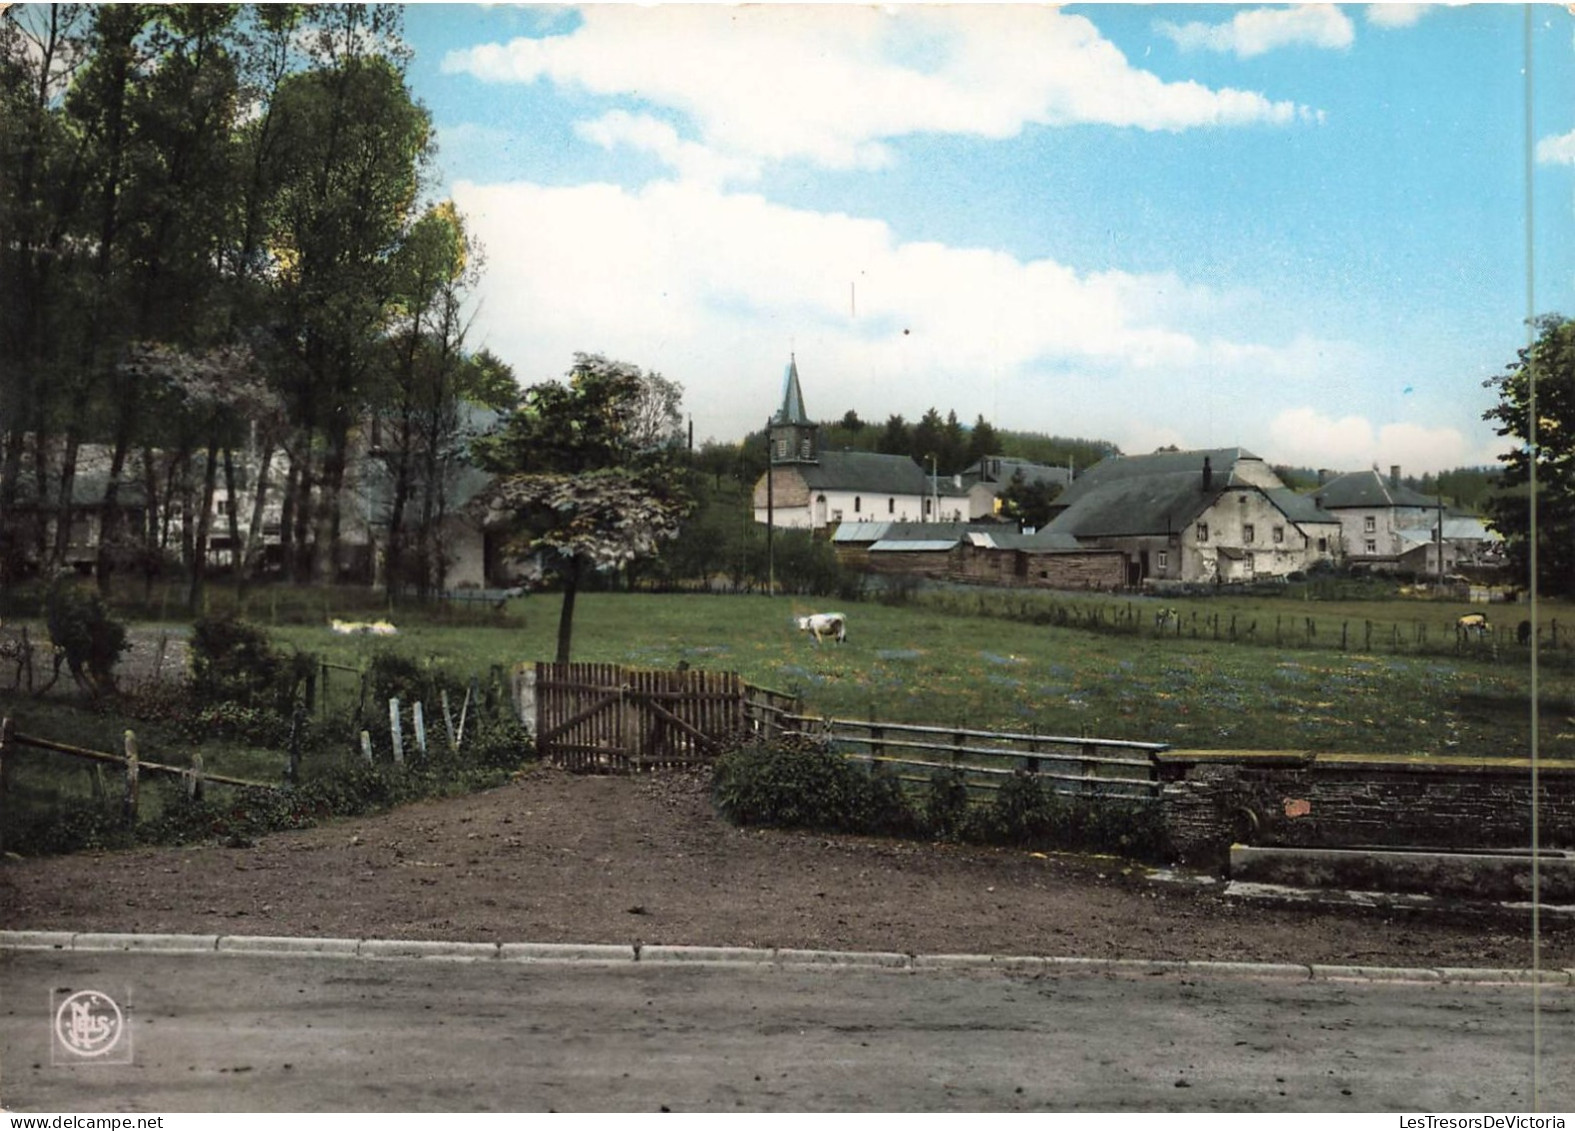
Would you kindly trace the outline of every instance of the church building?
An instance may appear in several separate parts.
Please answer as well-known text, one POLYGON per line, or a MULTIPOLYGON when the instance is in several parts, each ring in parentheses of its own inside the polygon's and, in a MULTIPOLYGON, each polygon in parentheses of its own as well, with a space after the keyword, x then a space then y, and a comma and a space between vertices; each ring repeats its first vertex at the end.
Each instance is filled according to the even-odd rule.
POLYGON ((781 406, 770 421, 770 467, 753 488, 753 505, 756 522, 822 531, 843 523, 868 522, 951 522, 967 520, 969 500, 950 479, 934 480, 909 456, 856 451, 823 451, 818 426, 807 414, 795 360, 791 359, 785 376, 781 406))

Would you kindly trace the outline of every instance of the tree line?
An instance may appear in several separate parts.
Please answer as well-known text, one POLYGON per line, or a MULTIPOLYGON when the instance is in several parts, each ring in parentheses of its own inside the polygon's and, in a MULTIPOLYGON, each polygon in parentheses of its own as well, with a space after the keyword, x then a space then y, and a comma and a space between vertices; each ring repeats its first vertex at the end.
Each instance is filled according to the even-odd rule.
POLYGON ((0 13, 0 324, 0 576, 62 566, 84 509, 98 518, 95 572, 189 568, 194 601, 201 587, 217 497, 234 566, 243 577, 262 569, 264 544, 277 545, 278 567, 300 580, 332 580, 346 561, 347 492, 352 486, 386 529, 389 579, 426 588, 439 583, 444 562, 438 533, 481 406, 504 409, 516 398, 513 376, 499 359, 465 350, 464 303, 482 256, 451 204, 428 200, 434 153, 430 116, 410 92, 397 5, 141 5, 15 5, 0 13), (361 462, 377 482, 356 482, 361 462))

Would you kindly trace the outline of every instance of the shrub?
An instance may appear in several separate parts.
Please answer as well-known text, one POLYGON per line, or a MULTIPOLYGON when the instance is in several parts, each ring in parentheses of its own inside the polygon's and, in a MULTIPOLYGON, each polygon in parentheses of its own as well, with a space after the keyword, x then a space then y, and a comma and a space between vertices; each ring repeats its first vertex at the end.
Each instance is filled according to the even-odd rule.
POLYGON ((863 832, 863 823, 875 809, 868 773, 822 743, 806 736, 788 736, 773 743, 751 742, 723 753, 716 763, 712 788, 717 805, 728 818, 740 824, 863 832))
POLYGON ((301 654, 286 658, 276 653, 263 629, 233 616, 200 618, 194 625, 192 641, 192 695, 201 704, 226 703, 285 712, 291 708, 297 685, 311 674, 315 658, 301 654))
POLYGON ((51 641, 62 650, 71 673, 80 682, 84 682, 97 694, 114 689, 113 671, 121 656, 130 646, 126 626, 112 617, 107 605, 97 591, 81 584, 70 574, 62 574, 52 582, 45 596, 46 621, 51 641))
POLYGON ((965 779, 961 770, 955 768, 935 769, 931 775, 923 809, 923 828, 930 835, 942 838, 953 838, 961 833, 967 820, 969 800, 965 779))
POLYGON ((390 650, 381 650, 373 654, 368 667, 367 680, 371 705, 386 705, 389 699, 398 697, 403 704, 418 701, 431 705, 437 703, 440 691, 449 690, 451 698, 463 699, 464 685, 440 670, 424 667, 415 659, 390 650))
POLYGON ((1049 839, 1057 823, 1057 800, 1053 793, 1046 793, 1035 775, 1019 772, 1014 774, 1000 785, 988 807, 975 812, 970 828, 976 838, 992 843, 1025 846, 1041 844, 1049 839))

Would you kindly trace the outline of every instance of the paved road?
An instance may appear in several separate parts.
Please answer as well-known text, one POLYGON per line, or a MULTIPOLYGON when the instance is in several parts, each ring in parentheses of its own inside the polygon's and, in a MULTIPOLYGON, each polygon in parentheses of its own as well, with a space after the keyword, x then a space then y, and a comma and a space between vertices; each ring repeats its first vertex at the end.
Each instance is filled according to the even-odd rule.
MULTIPOLYGON (((373 1110, 673 1110, 1528 1111, 1533 1101, 1529 986, 1315 980, 1158 970, 920 968, 625 961, 615 963, 0 950, 0 1103, 13 1110, 77 1111, 373 1110), (132 1064, 52 1063, 51 1002, 83 989, 100 990, 127 1008, 132 1064)), ((1546 986, 1543 990, 1541 1108, 1575 1110, 1575 989, 1546 986)))

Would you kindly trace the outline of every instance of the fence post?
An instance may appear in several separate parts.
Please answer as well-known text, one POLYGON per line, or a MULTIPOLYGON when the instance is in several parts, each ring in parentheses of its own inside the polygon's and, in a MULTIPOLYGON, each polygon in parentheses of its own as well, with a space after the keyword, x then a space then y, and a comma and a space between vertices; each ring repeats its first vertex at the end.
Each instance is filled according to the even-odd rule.
POLYGON ((192 755, 190 771, 187 776, 187 790, 188 798, 193 801, 202 801, 204 793, 204 761, 201 753, 197 752, 192 755))
POLYGON ((418 700, 413 706, 413 722, 418 753, 424 759, 427 755, 427 745, 423 703, 418 700))
POLYGON ((458 754, 458 748, 454 720, 452 714, 448 692, 446 688, 440 691, 440 699, 442 707, 448 743, 451 753, 458 754))
POLYGON ((389 715, 393 754, 394 761, 398 764, 403 764, 404 756, 399 699, 396 697, 389 700, 389 715))
POLYGON ((288 749, 287 780, 294 785, 299 782, 300 762, 300 732, 305 710, 298 704, 292 714, 292 718, 288 749))
POLYGON ((362 755, 365 761, 369 764, 373 761, 370 732, 363 729, 360 733, 360 740, 362 755))
POLYGON ((124 733, 125 771, 125 784, 122 808, 122 818, 129 826, 135 822, 138 804, 139 762, 137 740, 133 730, 127 729, 124 733))

